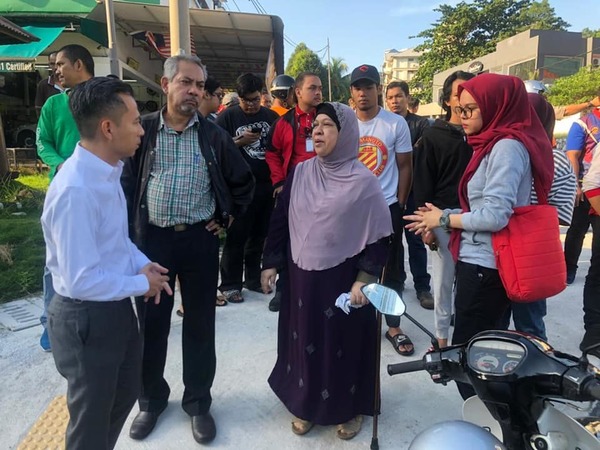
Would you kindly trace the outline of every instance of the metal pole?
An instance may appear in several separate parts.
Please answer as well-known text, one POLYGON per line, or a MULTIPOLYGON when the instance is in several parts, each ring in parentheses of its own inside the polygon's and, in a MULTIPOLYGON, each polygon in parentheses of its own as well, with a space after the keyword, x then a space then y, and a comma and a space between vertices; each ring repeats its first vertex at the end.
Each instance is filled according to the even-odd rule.
POLYGON ((330 49, 329 38, 327 38, 327 43, 328 63, 328 94, 329 100, 331 103, 332 99, 332 95, 331 78, 331 64, 330 49))
POLYGON ((170 37, 171 53, 171 57, 180 54, 191 55, 190 29, 189 14, 189 5, 187 0, 169 0, 170 37))
POLYGON ((108 45, 108 54, 110 65, 110 73, 119 77, 121 76, 120 71, 117 49, 115 44, 116 40, 116 27, 114 17, 114 9, 113 0, 105 0, 106 21, 107 25, 108 45))

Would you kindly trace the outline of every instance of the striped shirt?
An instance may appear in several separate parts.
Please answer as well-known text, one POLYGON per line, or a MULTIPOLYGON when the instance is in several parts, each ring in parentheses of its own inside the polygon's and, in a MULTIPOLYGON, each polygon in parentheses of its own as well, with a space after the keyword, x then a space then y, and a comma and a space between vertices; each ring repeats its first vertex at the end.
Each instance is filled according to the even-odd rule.
POLYGON ((161 113, 154 162, 150 174, 147 190, 147 196, 149 223, 159 227, 168 227, 180 224, 193 224, 213 217, 215 209, 215 199, 206 162, 201 152, 198 137, 199 122, 196 114, 192 117, 183 132, 177 132, 166 124, 161 113))
MULTIPOLYGON (((561 224, 566 225, 570 225, 572 218, 577 187, 577 180, 571 165, 567 157, 563 151, 557 149, 553 149, 554 165, 554 177, 548 197, 548 203, 557 209, 559 219, 561 224)), ((537 204, 538 201, 535 189, 532 189, 532 204, 537 204)))

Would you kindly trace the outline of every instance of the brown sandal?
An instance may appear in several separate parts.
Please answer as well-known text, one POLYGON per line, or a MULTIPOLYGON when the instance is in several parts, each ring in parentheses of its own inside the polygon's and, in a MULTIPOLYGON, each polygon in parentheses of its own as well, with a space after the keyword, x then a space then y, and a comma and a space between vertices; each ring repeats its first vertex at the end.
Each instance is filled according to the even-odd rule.
POLYGON ((314 425, 312 422, 297 418, 292 419, 292 430, 294 434, 299 435, 303 435, 307 433, 311 430, 314 425))
POLYGON ((349 440, 355 437, 359 432, 361 428, 363 419, 362 415, 359 415, 354 418, 350 420, 343 424, 337 425, 336 433, 337 437, 343 440, 349 440))

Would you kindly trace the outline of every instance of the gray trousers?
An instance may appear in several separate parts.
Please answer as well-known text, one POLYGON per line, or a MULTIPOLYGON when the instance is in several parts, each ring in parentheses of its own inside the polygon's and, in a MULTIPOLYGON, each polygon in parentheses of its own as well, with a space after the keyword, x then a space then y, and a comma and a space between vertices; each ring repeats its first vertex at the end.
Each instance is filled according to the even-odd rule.
POLYGON ((454 294, 455 264, 452 256, 448 248, 450 234, 439 227, 433 230, 438 243, 438 251, 430 251, 432 266, 433 289, 434 299, 434 310, 435 334, 438 339, 448 339, 450 326, 454 303, 454 294))
POLYGON ((82 301, 65 298, 57 294, 52 300, 48 313, 48 329, 54 360, 59 373, 68 381, 67 402, 70 418, 66 434, 66 450, 102 450, 113 449, 126 419, 139 395, 141 379, 141 350, 137 321, 129 298, 118 301, 102 302, 82 301))

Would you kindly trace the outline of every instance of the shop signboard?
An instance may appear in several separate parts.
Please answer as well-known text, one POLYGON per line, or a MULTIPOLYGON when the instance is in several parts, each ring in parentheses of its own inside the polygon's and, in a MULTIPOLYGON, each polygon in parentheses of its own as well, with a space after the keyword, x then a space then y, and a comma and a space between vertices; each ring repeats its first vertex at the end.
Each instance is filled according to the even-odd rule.
POLYGON ((11 61, 0 61, 0 72, 33 72, 36 70, 35 65, 35 61, 19 61, 15 60, 11 61))

